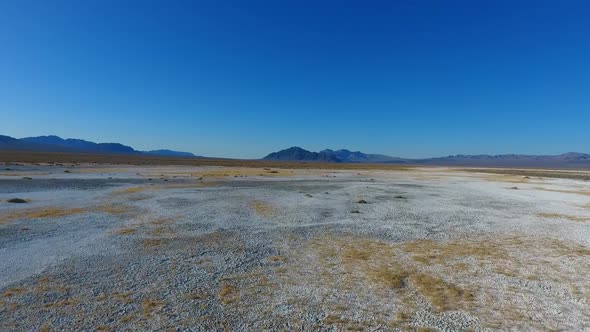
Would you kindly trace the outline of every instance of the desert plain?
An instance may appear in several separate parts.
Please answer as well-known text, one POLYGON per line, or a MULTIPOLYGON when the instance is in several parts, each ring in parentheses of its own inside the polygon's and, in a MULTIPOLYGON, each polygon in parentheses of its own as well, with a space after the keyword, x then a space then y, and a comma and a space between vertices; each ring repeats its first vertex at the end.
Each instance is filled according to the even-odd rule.
POLYGON ((313 167, 283 167, 279 165, 249 163, 244 166, 186 165, 127 165, 87 163, 4 163, 0 169, 0 331, 163 330, 192 331, 326 331, 359 330, 383 331, 590 330, 590 183, 587 171, 519 170, 486 170, 434 167, 313 167), (8 202, 16 198, 22 203, 8 202))

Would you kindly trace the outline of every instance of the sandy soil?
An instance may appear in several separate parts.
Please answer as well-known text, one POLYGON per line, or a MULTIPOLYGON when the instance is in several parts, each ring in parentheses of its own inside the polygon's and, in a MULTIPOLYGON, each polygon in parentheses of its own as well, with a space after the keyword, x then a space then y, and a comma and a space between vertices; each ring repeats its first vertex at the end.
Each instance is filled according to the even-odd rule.
POLYGON ((403 168, 388 170, 289 169, 264 167, 63 165, 24 164, 7 166, 0 174, 0 330, 12 331, 149 330, 174 329, 192 331, 230 330, 249 331, 272 330, 590 330, 590 190, 590 182, 580 179, 563 179, 434 168, 403 168), (22 198, 28 203, 8 203, 11 198, 22 198))

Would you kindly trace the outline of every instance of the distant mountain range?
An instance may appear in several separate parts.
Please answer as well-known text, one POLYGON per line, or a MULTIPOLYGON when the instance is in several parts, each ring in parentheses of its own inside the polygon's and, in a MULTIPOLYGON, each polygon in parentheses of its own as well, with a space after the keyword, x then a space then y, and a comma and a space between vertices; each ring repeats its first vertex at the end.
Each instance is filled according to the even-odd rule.
POLYGON ((311 152, 299 147, 292 147, 287 149, 272 153, 263 158, 265 160, 288 161, 330 162, 343 163, 375 163, 398 164, 454 166, 489 167, 552 167, 575 168, 590 168, 590 154, 571 152, 558 155, 522 155, 516 154, 494 155, 458 155, 434 158, 415 159, 394 157, 378 154, 368 154, 358 151, 354 152, 344 149, 334 151, 329 149, 323 150, 319 152, 311 152))
POLYGON ((0 135, 0 150, 16 150, 35 151, 58 152, 100 153, 101 154, 141 154, 162 156, 185 157, 197 157, 193 154, 188 152, 183 152, 167 150, 138 151, 129 146, 118 143, 97 143, 80 139, 75 139, 71 138, 65 139, 52 135, 48 136, 28 137, 19 139, 8 136, 0 135))
MULTIPOLYGON (((456 155, 434 158, 415 159, 395 157, 379 154, 369 154, 358 151, 351 151, 346 149, 334 150, 327 149, 317 152, 309 151, 299 147, 292 147, 287 149, 272 153, 263 158, 263 160, 343 163, 372 163, 447 166, 494 167, 536 167, 559 168, 590 168, 590 154, 571 152, 558 155, 529 155, 515 154, 493 155, 456 155)), ((131 147, 118 143, 97 143, 80 139, 69 138, 65 139, 52 135, 48 136, 28 137, 19 139, 8 136, 0 135, 0 150, 11 150, 34 151, 84 153, 149 155, 175 157, 198 157, 191 153, 164 149, 148 151, 138 151, 131 147)))

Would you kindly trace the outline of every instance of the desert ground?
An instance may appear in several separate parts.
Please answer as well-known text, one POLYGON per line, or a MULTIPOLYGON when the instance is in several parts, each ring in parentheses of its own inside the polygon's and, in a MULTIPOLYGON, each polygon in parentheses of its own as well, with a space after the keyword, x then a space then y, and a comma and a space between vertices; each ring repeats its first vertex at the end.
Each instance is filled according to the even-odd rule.
POLYGON ((86 163, 82 160, 75 163, 5 163, 0 170, 0 331, 161 330, 202 331, 321 330, 421 330, 590 330, 590 183, 587 172, 506 170, 501 171, 426 167, 393 167, 384 169, 365 167, 283 167, 279 165, 250 163, 243 167, 203 165, 123 165, 86 163))

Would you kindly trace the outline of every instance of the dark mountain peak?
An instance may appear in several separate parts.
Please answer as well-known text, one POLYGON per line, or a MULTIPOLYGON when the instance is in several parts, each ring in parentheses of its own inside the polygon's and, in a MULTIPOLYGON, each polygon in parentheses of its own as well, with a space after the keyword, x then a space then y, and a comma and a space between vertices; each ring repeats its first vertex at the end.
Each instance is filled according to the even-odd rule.
POLYGON ((371 154, 365 154, 359 151, 352 152, 352 151, 345 149, 340 149, 335 151, 331 149, 325 149, 319 152, 313 152, 297 147, 294 147, 272 153, 262 159, 271 160, 298 161, 313 161, 336 162, 361 163, 361 162, 370 163, 406 163, 408 160, 383 155, 371 154))
POLYGON ((65 140, 58 136, 54 135, 45 135, 41 136, 20 138, 22 139, 19 140, 32 143, 47 144, 54 144, 59 145, 64 144, 65 140))
POLYGON ((270 154, 262 159, 269 160, 294 161, 311 161, 334 162, 341 162, 338 158, 331 153, 326 151, 319 152, 312 152, 299 147, 293 147, 276 152, 270 154))
POLYGON ((288 148, 283 151, 305 151, 309 152, 309 151, 297 146, 293 146, 293 147, 288 148))
POLYGON ((0 143, 11 144, 9 143, 14 143, 18 142, 18 139, 8 136, 4 135, 0 135, 0 143))
POLYGON ((20 140, 31 143, 54 145, 85 152, 106 153, 125 153, 130 154, 138 152, 131 147, 118 143, 97 143, 80 139, 76 139, 72 138, 64 139, 58 136, 52 135, 47 136, 29 137, 20 140))
POLYGON ((97 150, 102 152, 117 153, 129 153, 129 154, 138 152, 131 147, 118 143, 98 143, 97 145, 95 142, 97 150))

